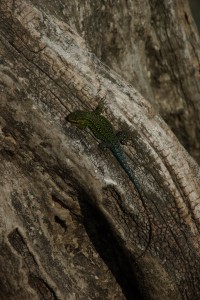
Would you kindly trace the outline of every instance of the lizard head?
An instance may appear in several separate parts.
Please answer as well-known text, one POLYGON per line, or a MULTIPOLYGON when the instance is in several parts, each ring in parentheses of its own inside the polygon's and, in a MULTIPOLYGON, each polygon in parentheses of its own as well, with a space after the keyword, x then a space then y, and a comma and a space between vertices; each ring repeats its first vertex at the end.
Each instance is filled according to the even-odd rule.
POLYGON ((85 112, 83 111, 78 110, 70 113, 69 114, 66 118, 67 121, 76 125, 81 128, 82 126, 82 128, 86 127, 86 121, 85 112))
POLYGON ((83 116, 82 115, 82 111, 76 111, 69 113, 66 118, 66 120, 70 122, 71 123, 80 123, 83 116))

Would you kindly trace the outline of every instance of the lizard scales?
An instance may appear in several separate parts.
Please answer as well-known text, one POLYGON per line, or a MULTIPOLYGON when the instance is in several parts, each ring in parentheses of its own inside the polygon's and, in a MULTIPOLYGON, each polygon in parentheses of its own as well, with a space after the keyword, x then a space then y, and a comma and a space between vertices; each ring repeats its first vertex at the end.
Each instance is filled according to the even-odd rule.
MULTIPOLYGON (((147 210, 146 206, 141 187, 134 173, 127 163, 125 156, 120 144, 122 142, 123 138, 116 134, 114 129, 111 123, 102 115, 101 116, 102 104, 94 111, 84 111, 78 110, 70 113, 66 118, 70 123, 75 124, 78 128, 83 129, 88 127, 92 132, 97 139, 101 141, 100 145, 102 149, 103 148, 109 148, 119 163, 126 173, 136 189, 140 197, 144 207, 147 210)), ((146 252, 150 245, 152 233, 152 228, 150 218, 147 212, 147 216, 149 223, 149 236, 146 248, 142 253, 137 259, 143 255, 146 252)))
POLYGON ((66 117, 69 122, 74 124, 81 129, 83 129, 87 127, 91 130, 95 137, 101 141, 100 146, 103 148, 109 148, 134 185, 137 191, 142 199, 141 188, 137 179, 127 162, 120 144, 121 140, 116 134, 114 129, 112 125, 104 116, 100 114, 99 107, 94 111, 84 111, 78 110, 71 113, 66 117))

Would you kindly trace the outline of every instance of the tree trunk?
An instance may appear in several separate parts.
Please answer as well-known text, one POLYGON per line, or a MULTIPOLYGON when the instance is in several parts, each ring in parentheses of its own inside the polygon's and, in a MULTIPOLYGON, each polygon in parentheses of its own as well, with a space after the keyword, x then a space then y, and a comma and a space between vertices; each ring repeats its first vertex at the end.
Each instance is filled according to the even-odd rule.
MULTIPOLYGON (((121 0, 116 3, 112 1, 107 1, 97 10, 96 4, 92 6, 89 21, 85 17, 83 22, 79 15, 77 19, 77 23, 81 21, 82 26, 82 30, 79 29, 81 36, 84 32, 84 37, 94 53, 105 63, 133 85, 145 98, 151 102, 167 123, 190 154, 200 163, 200 103, 199 99, 200 95, 200 44, 199 37, 186 0, 176 1, 163 0, 135 1, 127 1, 121 0), (88 30, 88 23, 92 25, 95 29, 95 39, 93 30, 88 30)), ((86 6, 83 15, 88 15, 86 6)))
MULTIPOLYGON (((200 169, 165 123, 148 102, 141 96, 137 90, 104 65, 88 51, 85 42, 72 28, 73 19, 77 27, 76 19, 81 10, 75 10, 68 25, 64 22, 57 6, 51 1, 40 2, 19 0, 13 1, 0 2, 0 51, 1 55, 0 82, 1 101, 0 106, 1 141, 0 146, 1 173, 0 216, 1 239, 0 244, 0 299, 178 299, 200 299, 200 234, 200 169), (130 166, 135 172, 145 195, 145 203, 140 199, 133 185, 110 152, 99 149, 97 140, 87 131, 81 131, 66 122, 65 118, 68 113, 77 109, 93 110, 102 99, 106 99, 104 114, 118 131, 122 130, 128 133, 128 142, 123 148, 130 166)), ((187 74, 180 73, 182 84, 186 90, 187 74)), ((167 99, 171 78, 164 87, 167 99)), ((196 133, 197 118, 192 126, 196 133)), ((166 60, 170 60, 172 53, 168 53, 166 60)), ((69 14, 72 3, 67 7, 69 14)), ((89 26, 85 35, 89 35, 89 26)), ((153 71, 153 60, 150 64, 153 71)), ((66 12, 62 6, 62 13, 66 12)))

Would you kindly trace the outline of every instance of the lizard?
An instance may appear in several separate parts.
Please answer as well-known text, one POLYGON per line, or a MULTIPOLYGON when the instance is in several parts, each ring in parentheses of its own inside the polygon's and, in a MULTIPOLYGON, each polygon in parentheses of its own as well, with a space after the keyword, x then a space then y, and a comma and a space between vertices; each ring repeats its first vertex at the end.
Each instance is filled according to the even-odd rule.
MULTIPOLYGON (((81 129, 89 128, 97 139, 101 141, 100 146, 102 149, 109 148, 123 169, 126 173, 133 184, 141 199, 144 207, 146 207, 141 187, 134 173, 127 162, 121 144, 126 136, 121 132, 117 134, 114 128, 111 123, 107 118, 102 115, 103 104, 101 103, 94 111, 82 110, 77 110, 72 112, 67 115, 66 120, 81 129)), ((146 251, 149 246, 151 238, 151 225, 150 220, 148 215, 150 229, 149 238, 148 244, 144 252, 146 251)))

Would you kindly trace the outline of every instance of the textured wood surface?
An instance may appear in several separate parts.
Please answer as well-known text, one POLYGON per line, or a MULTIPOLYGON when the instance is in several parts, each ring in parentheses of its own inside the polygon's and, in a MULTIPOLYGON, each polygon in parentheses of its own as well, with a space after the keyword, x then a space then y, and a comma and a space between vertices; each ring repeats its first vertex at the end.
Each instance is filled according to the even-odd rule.
POLYGON ((200 172, 199 167, 180 144, 167 125, 144 98, 129 84, 99 62, 97 58, 89 52, 83 39, 68 25, 49 10, 45 10, 31 2, 19 0, 0 2, 0 52, 1 56, 0 77, 0 163, 0 180, 2 189, 0 195, 0 299, 134 299, 200 299, 200 234, 200 172), (94 109, 103 97, 106 101, 104 113, 118 130, 127 130, 129 138, 124 148, 129 164, 134 170, 146 196, 145 208, 139 198, 128 178, 109 151, 104 152, 98 148, 98 142, 86 131, 82 131, 66 123, 65 116, 75 109, 94 109))

